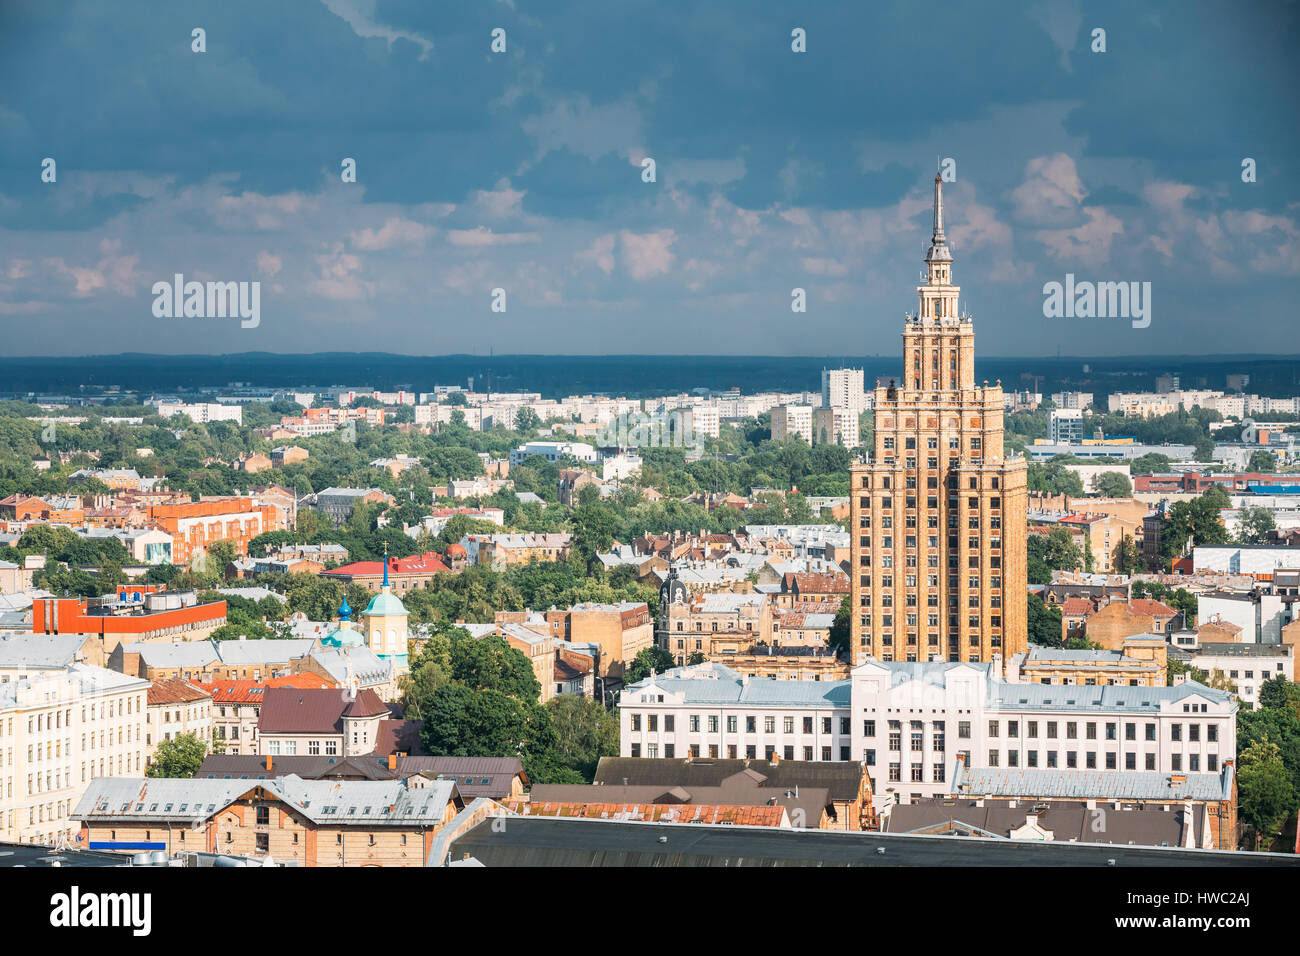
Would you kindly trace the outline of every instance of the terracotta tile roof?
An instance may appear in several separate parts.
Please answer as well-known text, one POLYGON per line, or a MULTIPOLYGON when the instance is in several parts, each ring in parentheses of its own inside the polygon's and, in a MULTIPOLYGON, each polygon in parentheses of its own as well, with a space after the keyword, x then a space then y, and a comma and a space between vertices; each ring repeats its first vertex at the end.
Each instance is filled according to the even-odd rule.
POLYGON ((1084 616, 1089 615, 1095 611, 1095 605, 1092 600, 1085 598, 1068 598, 1061 604, 1063 616, 1084 616))
POLYGON ((788 572, 784 576, 784 590, 789 591, 797 591, 801 593, 840 593, 847 594, 850 590, 850 583, 847 575, 788 572))
POLYGON ((150 687, 147 694, 148 706, 154 706, 187 703, 211 698, 210 692, 202 687, 182 679, 165 679, 155 681, 150 687))
POLYGON ((211 692, 214 703, 222 704, 239 703, 258 704, 263 703, 266 689, 272 687, 288 687, 302 689, 320 689, 338 686, 327 679, 314 674, 302 673, 282 676, 263 681, 245 680, 222 680, 210 682, 192 682, 197 686, 211 692))
MULTIPOLYGON (((449 570, 436 553, 428 552, 424 554, 403 558, 389 558, 389 574, 435 574, 449 570)), ((361 576, 380 575, 383 571, 383 560, 377 561, 357 561, 322 573, 322 576, 361 576)))
POLYGON ((1141 598, 1129 600, 1129 609, 1131 613, 1157 617, 1171 617, 1179 612, 1157 600, 1141 598))

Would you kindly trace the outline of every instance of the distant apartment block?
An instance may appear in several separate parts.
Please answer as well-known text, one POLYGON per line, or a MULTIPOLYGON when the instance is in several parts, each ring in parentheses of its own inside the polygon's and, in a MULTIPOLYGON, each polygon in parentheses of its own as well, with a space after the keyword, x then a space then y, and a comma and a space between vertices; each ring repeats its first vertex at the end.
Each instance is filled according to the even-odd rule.
POLYGON ((809 443, 813 442, 813 407, 805 405, 781 405, 771 408, 771 435, 773 440, 797 439, 809 443))

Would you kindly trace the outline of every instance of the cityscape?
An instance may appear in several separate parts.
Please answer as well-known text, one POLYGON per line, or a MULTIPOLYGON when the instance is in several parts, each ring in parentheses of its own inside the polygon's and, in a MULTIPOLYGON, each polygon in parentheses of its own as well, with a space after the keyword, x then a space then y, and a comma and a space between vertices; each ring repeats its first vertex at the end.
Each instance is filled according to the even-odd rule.
MULTIPOLYGON (((289 7, 20 5, 0 15, 5 74, 50 78, 48 86, 0 95, 0 310, 8 339, 0 363, 0 866, 91 868, 140 878, 141 899, 53 883, 48 926, 149 928, 200 873, 147 883, 157 869, 802 866, 1155 868, 1189 877, 1108 885, 1097 926, 1244 930, 1261 925, 1238 873, 1300 864, 1300 362, 1293 332, 1300 249, 1294 124, 1275 123, 1281 82, 1241 110, 1197 79, 1168 105, 1174 125, 1205 95, 1198 146, 1119 128, 1177 84, 1117 101, 1153 76, 1132 52, 1145 44, 1156 66, 1194 64, 1220 6, 1200 4, 1190 25, 1172 3, 1095 10, 1067 0, 992 15, 942 4, 943 35, 921 43, 895 3, 873 10, 726 4, 708 14, 638 3, 623 13, 484 2, 480 9, 329 0, 289 7), (922 63, 865 117, 827 102, 894 68, 894 54, 850 80, 845 32, 869 26, 922 63), (95 36, 124 58, 87 90, 49 69, 95 36), (983 77, 958 47, 996 20, 1012 60, 983 77), (701 68, 705 33, 735 44, 701 68), (616 25, 658 49, 589 34, 616 25)), ((1271 74, 1250 52, 1296 35, 1294 5, 1239 8, 1221 41, 1223 63, 1271 74)))

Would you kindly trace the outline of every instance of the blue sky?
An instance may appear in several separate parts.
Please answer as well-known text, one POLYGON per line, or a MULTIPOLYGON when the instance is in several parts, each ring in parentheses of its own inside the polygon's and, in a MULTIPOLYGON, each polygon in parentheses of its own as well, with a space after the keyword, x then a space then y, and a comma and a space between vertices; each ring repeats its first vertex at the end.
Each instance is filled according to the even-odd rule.
POLYGON ((1300 11, 1296 3, 972 3, 575 0, 454 2, 355 0, 117 3, 44 1, 0 5, 0 322, 7 354, 365 351, 855 355, 896 353, 929 235, 931 183, 937 157, 955 159, 957 180, 945 187, 954 272, 984 355, 1298 352, 1295 303, 1300 279, 1300 210, 1295 57, 1300 11), (180 271, 190 280, 261 281, 261 322, 155 318, 151 285, 180 271), (1152 325, 1138 330, 1122 319, 1045 319, 1043 283, 1076 279, 1152 282, 1152 325), (342 158, 357 160, 357 183, 340 182, 342 158), (791 313, 794 287, 806 289, 807 313, 791 313), (490 52, 492 29, 506 30, 506 53, 490 52), (793 28, 806 30, 807 53, 791 52, 793 28), (43 158, 56 159, 57 182, 41 182, 43 158), (193 28, 206 30, 206 53, 191 52, 193 28), (1257 182, 1242 183, 1243 158, 1256 160, 1257 182), (657 182, 642 182, 642 158, 655 159, 657 182), (496 287, 506 289, 506 313, 489 309, 496 287), (1093 28, 1105 29, 1106 52, 1091 52, 1093 28))

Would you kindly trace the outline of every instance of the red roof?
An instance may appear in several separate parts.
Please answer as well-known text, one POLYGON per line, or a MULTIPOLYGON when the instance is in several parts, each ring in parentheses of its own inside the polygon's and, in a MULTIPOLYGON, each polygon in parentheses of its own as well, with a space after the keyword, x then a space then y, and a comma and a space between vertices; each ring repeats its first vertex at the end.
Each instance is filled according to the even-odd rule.
POLYGON ((446 552, 447 555, 466 555, 467 553, 466 549, 456 541, 447 547, 446 552))
POLYGON ((1095 609, 1095 605, 1090 599, 1074 597, 1076 598, 1067 598, 1062 604, 1062 613, 1066 616, 1079 616, 1091 614, 1095 609))
MULTIPOLYGON (((449 570, 436 552, 428 552, 424 554, 403 558, 389 558, 389 574, 435 574, 449 570)), ((357 561, 328 571, 322 572, 322 576, 377 576, 383 573, 383 561, 357 561)))
POLYGON ((181 679, 164 679, 154 681, 147 693, 147 704, 153 706, 187 703, 210 698, 209 691, 197 684, 181 679))
POLYGON ((1158 617, 1173 617, 1178 611, 1156 600, 1141 598, 1136 598, 1129 601, 1129 609, 1132 613, 1158 617))
POLYGON ((299 673, 273 678, 265 681, 243 680, 225 680, 209 682, 192 682, 198 687, 210 692, 214 703, 223 704, 234 703, 259 704, 263 702, 267 688, 291 687, 301 689, 322 689, 336 686, 330 681, 317 675, 308 673, 299 673))

